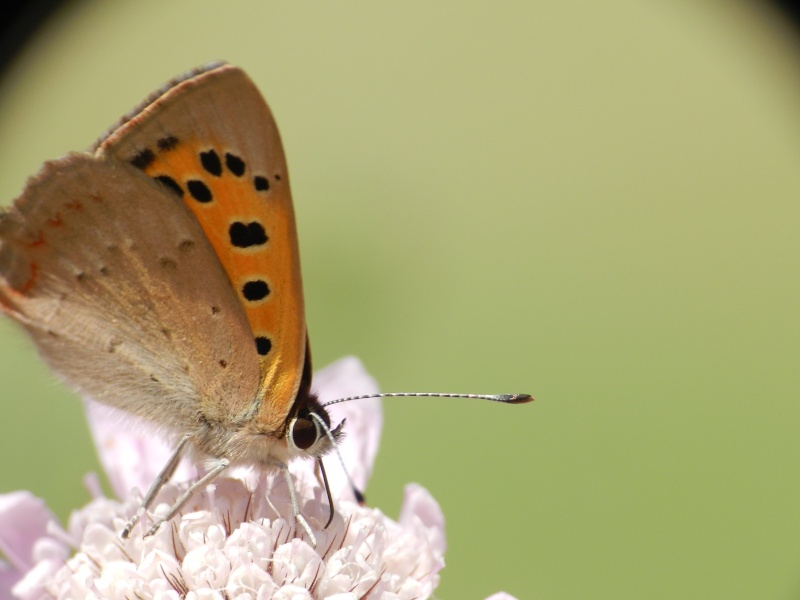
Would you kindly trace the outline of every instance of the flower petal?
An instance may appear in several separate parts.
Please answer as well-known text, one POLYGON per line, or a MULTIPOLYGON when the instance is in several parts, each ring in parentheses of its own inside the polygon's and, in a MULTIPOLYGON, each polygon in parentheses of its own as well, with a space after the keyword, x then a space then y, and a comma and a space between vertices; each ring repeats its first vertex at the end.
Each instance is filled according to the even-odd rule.
POLYGON ((516 600, 516 598, 504 592, 499 592, 490 596, 485 600, 516 600))
POLYGON ((417 484, 408 484, 405 488, 404 501, 398 521, 403 527, 410 527, 416 523, 422 524, 426 529, 429 542, 434 551, 440 554, 444 554, 446 547, 444 520, 443 512, 437 502, 425 488, 417 484))
POLYGON ((20 573, 7 562, 0 560, 0 600, 12 599, 11 590, 20 577, 20 573))
MULTIPOLYGON (((90 399, 85 399, 84 404, 88 422, 96 447, 100 461, 104 468, 114 491, 119 498, 126 498, 132 489, 137 488, 142 493, 146 492, 173 453, 174 448, 161 439, 155 430, 126 413, 101 404, 90 399)), ((185 481, 197 477, 197 469, 186 460, 182 460, 174 474, 171 481, 185 481)))
POLYGON ((313 598, 309 591, 305 588, 299 586, 290 585, 280 588, 274 595, 272 600, 312 600, 313 598))
POLYGON ((23 571, 30 569, 34 561, 33 550, 35 542, 40 538, 46 535, 46 528, 49 521, 56 521, 54 516, 47 508, 43 500, 26 491, 18 491, 0 495, 0 549, 16 570, 23 571))
MULTIPOLYGON (((371 475, 381 436, 383 419, 380 399, 365 399, 333 405, 327 409, 331 417, 334 426, 345 419, 345 437, 338 447, 343 460, 351 478, 360 491, 364 491, 371 475)), ((314 377, 313 386, 322 402, 358 395, 377 393, 379 389, 375 380, 368 374, 360 360, 355 357, 344 357, 319 371, 314 377)), ((325 463, 331 489, 335 498, 350 497, 349 485, 335 456, 332 453, 325 463)))

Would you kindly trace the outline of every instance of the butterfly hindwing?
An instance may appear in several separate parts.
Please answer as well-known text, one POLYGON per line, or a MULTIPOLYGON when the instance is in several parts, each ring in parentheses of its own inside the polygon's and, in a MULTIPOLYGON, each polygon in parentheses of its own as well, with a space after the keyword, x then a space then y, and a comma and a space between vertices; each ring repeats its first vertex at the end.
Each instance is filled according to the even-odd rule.
POLYGON ((3 309, 27 328, 45 359, 78 390, 98 400, 158 423, 193 423, 200 412, 212 420, 245 411, 258 390, 258 362, 250 349, 251 332, 242 307, 233 293, 213 249, 190 211, 159 185, 122 167, 113 160, 84 154, 73 154, 47 164, 29 183, 24 194, 0 220, 0 301, 3 309))

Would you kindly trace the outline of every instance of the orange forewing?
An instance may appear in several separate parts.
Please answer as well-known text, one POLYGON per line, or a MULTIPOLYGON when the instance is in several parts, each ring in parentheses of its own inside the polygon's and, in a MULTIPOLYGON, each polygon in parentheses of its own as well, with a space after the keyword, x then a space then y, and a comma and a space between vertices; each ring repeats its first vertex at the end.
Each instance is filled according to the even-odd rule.
POLYGON ((179 195, 196 216, 241 301, 254 336, 254 351, 259 353, 261 376, 258 398, 252 399, 257 410, 256 419, 264 431, 281 432, 300 385, 306 353, 306 327, 295 220, 285 159, 277 127, 269 109, 252 81, 238 68, 223 64, 187 80, 177 81, 137 111, 97 144, 97 155, 110 155, 153 178, 167 189, 179 195))

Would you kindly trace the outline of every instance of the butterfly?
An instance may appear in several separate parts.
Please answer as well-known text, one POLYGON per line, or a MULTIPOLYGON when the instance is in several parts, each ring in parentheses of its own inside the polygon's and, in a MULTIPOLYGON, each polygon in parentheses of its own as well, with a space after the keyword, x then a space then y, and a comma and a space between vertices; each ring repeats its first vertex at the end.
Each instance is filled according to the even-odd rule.
MULTIPOLYGON (((305 317, 297 233, 286 162, 275 119, 255 85, 241 68, 218 62, 190 72, 155 92, 104 134, 88 152, 77 152, 46 163, 9 210, 0 216, 0 309, 27 330, 44 360, 79 393, 144 420, 176 440, 176 449, 122 534, 126 537, 185 455, 206 465, 206 474, 192 484, 150 531, 174 516, 194 493, 232 465, 253 465, 283 472, 289 485, 295 517, 313 541, 314 536, 298 509, 287 465, 294 456, 320 458, 335 447, 343 425, 333 426, 327 411, 311 390, 311 361, 305 317)), ((506 403, 528 402, 531 396, 520 394, 485 398, 506 403)))

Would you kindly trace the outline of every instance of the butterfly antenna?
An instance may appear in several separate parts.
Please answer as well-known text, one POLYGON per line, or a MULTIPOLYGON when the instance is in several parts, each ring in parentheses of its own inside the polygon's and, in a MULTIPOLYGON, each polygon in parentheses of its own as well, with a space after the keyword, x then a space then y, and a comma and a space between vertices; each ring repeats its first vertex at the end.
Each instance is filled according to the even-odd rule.
MULTIPOLYGON (((358 503, 363 505, 365 501, 365 497, 355 485, 351 478, 338 447, 335 437, 328 426, 320 416, 315 413, 311 412, 310 416, 315 420, 327 437, 341 465, 353 493, 358 503)), ((333 503, 323 465, 321 459, 319 461, 330 505, 330 516, 325 528, 332 522, 334 510, 333 503)))
POLYGON ((347 397, 328 401, 322 404, 323 407, 349 401, 376 398, 405 397, 427 397, 450 398, 464 398, 484 400, 508 404, 519 404, 531 402, 535 399, 527 394, 510 394, 492 395, 470 394, 444 393, 378 393, 347 397))
MULTIPOLYGON (((445 393, 376 393, 336 399, 321 404, 324 407, 348 401, 376 398, 407 397, 469 398, 509 404, 519 404, 531 402, 535 399, 527 394, 512 394, 492 395, 445 393)), ((309 416, 318 424, 330 442, 355 497, 359 504, 363 505, 365 501, 364 495, 355 485, 345 464, 334 435, 323 419, 315 413, 311 412, 309 416)), ((334 519, 334 504, 323 463, 321 458, 317 458, 322 476, 330 509, 329 519, 325 526, 326 529, 334 519)))

